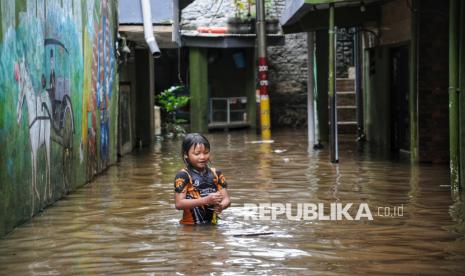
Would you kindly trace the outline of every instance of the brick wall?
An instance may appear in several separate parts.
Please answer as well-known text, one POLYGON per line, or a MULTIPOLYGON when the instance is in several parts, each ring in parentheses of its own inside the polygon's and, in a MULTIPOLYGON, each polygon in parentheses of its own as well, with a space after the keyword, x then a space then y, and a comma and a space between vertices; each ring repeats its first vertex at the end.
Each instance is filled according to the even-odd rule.
POLYGON ((419 21, 419 64, 418 71, 419 81, 418 85, 419 121, 419 158, 420 162, 446 163, 449 159, 448 95, 448 1, 425 0, 421 2, 420 11, 418 15, 419 21))

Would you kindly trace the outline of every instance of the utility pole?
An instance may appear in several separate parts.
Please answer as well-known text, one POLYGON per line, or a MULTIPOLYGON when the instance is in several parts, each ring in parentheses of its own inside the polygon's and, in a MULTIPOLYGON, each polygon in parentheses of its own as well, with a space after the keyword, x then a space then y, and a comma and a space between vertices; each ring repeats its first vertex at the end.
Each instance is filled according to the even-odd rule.
POLYGON ((265 15, 264 0, 256 0, 257 29, 257 36, 258 58, 258 76, 259 80, 260 100, 260 119, 261 133, 262 139, 271 139, 270 109, 268 90, 268 68, 266 54, 266 38, 265 19, 265 15))

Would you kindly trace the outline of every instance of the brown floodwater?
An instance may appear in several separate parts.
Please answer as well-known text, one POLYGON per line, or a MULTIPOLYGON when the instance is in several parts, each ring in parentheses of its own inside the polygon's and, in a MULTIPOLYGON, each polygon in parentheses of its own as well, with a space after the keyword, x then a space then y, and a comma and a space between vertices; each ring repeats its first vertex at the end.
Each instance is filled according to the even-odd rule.
MULTIPOLYGON (((411 167, 408 162, 394 161, 388 155, 356 146, 350 139, 342 142, 340 148, 340 162, 337 166, 330 163, 327 147, 320 151, 308 151, 305 131, 278 131, 273 134, 274 144, 260 144, 252 142, 259 139, 254 133, 238 132, 208 134, 212 146, 213 164, 225 172, 233 205, 223 212, 217 226, 182 226, 178 224, 182 213, 174 209, 173 192, 173 177, 181 165, 179 140, 166 140, 123 157, 121 161, 96 179, 45 210, 0 241, 0 275, 23 275, 165 274, 183 275, 215 273, 211 274, 336 275, 420 274, 431 275, 465 275, 465 241, 462 233, 463 225, 454 220, 456 214, 463 214, 462 203, 451 194, 447 166, 420 165, 411 167), (259 216, 263 210, 271 211, 262 203, 290 204, 291 215, 296 215, 299 208, 298 203, 323 204, 325 213, 317 219, 289 220, 285 214, 277 215, 276 220, 249 220, 245 216, 253 215, 266 219, 266 214, 259 216), (373 220, 363 217, 359 220, 324 220, 324 215, 330 214, 331 203, 367 205, 373 220), (251 208, 245 208, 244 204, 257 204, 257 213, 251 208)), ((354 218, 358 207, 349 210, 354 218)))

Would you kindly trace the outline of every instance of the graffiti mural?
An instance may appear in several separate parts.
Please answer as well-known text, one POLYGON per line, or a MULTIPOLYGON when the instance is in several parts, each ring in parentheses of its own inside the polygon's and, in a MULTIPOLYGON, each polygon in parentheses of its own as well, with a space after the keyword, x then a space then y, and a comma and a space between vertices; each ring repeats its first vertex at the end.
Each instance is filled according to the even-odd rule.
POLYGON ((92 92, 88 112, 88 116, 90 120, 88 128, 88 175, 92 175, 102 167, 106 167, 109 161, 110 127, 110 110, 115 62, 114 44, 109 15, 110 14, 107 0, 101 0, 101 17, 95 18, 93 27, 94 29, 93 48, 92 81, 92 92), (97 132, 99 140, 100 150, 97 155, 96 147, 97 143, 97 132), (97 127, 97 121, 100 121, 100 128, 97 127), (100 164, 97 156, 99 156, 100 164))
POLYGON ((19 125, 22 120, 22 109, 24 102, 26 102, 28 117, 27 123, 29 131, 29 138, 31 149, 32 173, 31 186, 32 200, 32 214, 34 210, 35 195, 40 201, 40 196, 36 186, 37 178, 37 166, 38 152, 41 147, 45 145, 46 159, 46 173, 47 185, 45 185, 44 200, 47 194, 47 186, 49 193, 49 197, 51 197, 50 178, 50 134, 51 130, 50 123, 50 115, 48 111, 51 105, 49 97, 46 91, 36 94, 31 81, 24 59, 22 59, 14 66, 14 71, 15 79, 18 83, 19 89, 19 97, 17 107, 17 121, 19 125))
POLYGON ((0 154, 0 236, 56 200, 82 184, 116 160, 117 92, 115 64, 116 5, 114 1, 101 0, 9 0, 0 2, 0 143, 2 147, 0 154))

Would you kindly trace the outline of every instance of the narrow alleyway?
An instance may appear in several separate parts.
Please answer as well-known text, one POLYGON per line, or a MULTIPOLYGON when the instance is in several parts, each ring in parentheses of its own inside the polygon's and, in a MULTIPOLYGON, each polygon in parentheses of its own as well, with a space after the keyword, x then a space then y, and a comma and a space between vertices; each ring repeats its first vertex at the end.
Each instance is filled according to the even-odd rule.
POLYGON ((28 275, 75 274, 84 275, 121 273, 126 274, 164 272, 184 274, 217 272, 266 274, 346 275, 351 274, 365 275, 398 273, 440 275, 465 274, 465 241, 455 230, 457 226, 449 213, 453 202, 450 191, 447 166, 422 165, 412 168, 409 163, 384 161, 386 157, 357 151, 353 143, 342 143, 339 166, 329 163, 328 150, 307 152, 306 132, 273 132, 274 144, 250 143, 260 138, 247 132, 215 133, 207 136, 212 144, 213 164, 224 171, 232 199, 232 207, 222 213, 219 226, 185 227, 178 224, 182 212, 174 210, 173 193, 173 177, 182 164, 180 157, 180 140, 164 141, 126 156, 121 161, 91 183, 79 189, 18 228, 0 241, 0 275, 28 275), (293 221, 282 215, 275 220, 244 220, 244 203, 293 203, 324 203, 327 208, 333 202, 361 204, 367 202, 374 219, 329 221, 325 220, 293 221), (392 213, 395 206, 403 206, 402 216, 386 217, 385 207, 389 207, 392 213), (253 236, 237 236, 246 233, 259 233, 273 232, 269 235, 253 236))

